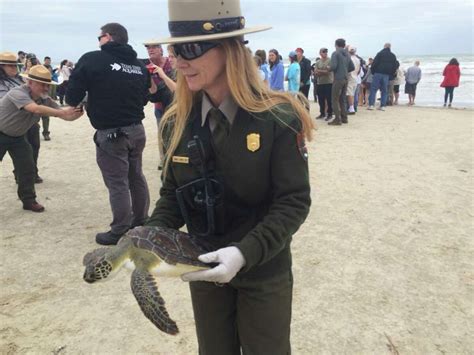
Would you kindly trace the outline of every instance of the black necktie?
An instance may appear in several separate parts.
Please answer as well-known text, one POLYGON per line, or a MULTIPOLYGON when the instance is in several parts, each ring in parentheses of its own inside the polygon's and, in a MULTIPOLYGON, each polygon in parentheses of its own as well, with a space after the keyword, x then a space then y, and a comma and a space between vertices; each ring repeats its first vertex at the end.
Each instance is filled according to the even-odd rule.
MULTIPOLYGON (((214 131, 213 129, 212 134, 215 146, 217 150, 221 150, 225 143, 225 142, 229 135, 230 131, 230 124, 226 117, 220 110, 212 107, 208 114, 208 119, 212 119, 215 123, 214 131)), ((211 121, 208 122, 211 123, 211 121)))

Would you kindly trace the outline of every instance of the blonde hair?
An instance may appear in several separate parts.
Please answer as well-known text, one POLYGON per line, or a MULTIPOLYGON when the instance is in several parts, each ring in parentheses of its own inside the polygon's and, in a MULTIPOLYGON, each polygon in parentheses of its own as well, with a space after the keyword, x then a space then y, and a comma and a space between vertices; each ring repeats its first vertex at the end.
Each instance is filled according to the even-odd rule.
MULTIPOLYGON (((286 125, 278 116, 283 112, 280 107, 277 114, 274 106, 282 104, 290 104, 292 109, 289 114, 295 112, 301 123, 301 131, 308 141, 312 140, 314 124, 306 108, 309 104, 306 98, 300 94, 293 96, 287 93, 273 91, 261 80, 251 54, 245 46, 241 38, 235 37, 221 40, 221 46, 226 56, 226 74, 229 87, 232 96, 237 105, 246 111, 252 113, 259 113, 267 111, 273 112, 275 119, 286 125)), ((181 139, 185 126, 194 104, 200 98, 201 92, 194 92, 189 89, 183 75, 178 70, 177 77, 177 84, 173 102, 163 117, 160 126, 160 137, 163 142, 163 133, 171 127, 171 135, 166 143, 166 149, 164 170, 165 175, 171 159, 181 139)))

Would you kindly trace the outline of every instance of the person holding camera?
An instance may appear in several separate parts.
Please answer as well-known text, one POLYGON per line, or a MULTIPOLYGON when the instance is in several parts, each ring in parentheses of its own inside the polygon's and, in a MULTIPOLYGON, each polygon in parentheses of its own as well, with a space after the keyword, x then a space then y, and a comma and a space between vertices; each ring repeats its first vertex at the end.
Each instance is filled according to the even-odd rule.
MULTIPOLYGON (((23 209, 35 212, 43 212, 45 208, 36 201, 36 194, 34 186, 36 173, 34 155, 32 148, 25 136, 30 128, 38 123, 41 115, 54 116, 71 122, 82 115, 82 111, 74 108, 61 109, 48 95, 50 85, 56 85, 51 79, 51 75, 48 69, 41 65, 37 65, 30 68, 27 74, 20 74, 27 80, 27 84, 18 85, 10 89, 0 101, 0 162, 8 151, 12 159, 18 184, 18 195, 23 204, 23 209)), ((0 62, 3 66, 10 60, 2 53, 0 62)), ((13 61, 14 56, 10 56, 12 69, 18 65, 13 61)))
POLYGON ((117 23, 109 23, 101 27, 98 38, 100 50, 86 53, 78 61, 70 77, 66 95, 66 102, 72 106, 77 106, 82 102, 87 91, 87 111, 91 124, 95 128, 94 141, 96 145, 96 159, 108 191, 113 218, 110 231, 96 234, 96 242, 105 245, 116 244, 129 229, 143 224, 148 217, 149 201, 149 193, 146 179, 142 171, 142 155, 146 140, 145 131, 141 121, 145 118, 143 107, 147 103, 150 93, 156 92, 156 86, 152 86, 150 75, 142 62, 137 59, 137 54, 128 43, 128 34, 126 28, 117 23))

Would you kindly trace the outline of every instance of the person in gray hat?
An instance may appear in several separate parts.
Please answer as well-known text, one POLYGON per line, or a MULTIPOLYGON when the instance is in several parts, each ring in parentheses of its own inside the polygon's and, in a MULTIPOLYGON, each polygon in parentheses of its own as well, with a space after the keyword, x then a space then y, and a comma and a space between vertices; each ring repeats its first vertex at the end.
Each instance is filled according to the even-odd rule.
POLYGON ((306 218, 311 202, 306 148, 303 139, 311 139, 314 127, 308 112, 296 96, 270 90, 260 77, 243 35, 269 29, 264 26, 246 28, 238 0, 216 1, 193 0, 189 1, 169 1, 170 27, 171 36, 154 42, 172 44, 177 58, 177 82, 175 100, 162 119, 161 131, 165 154, 162 188, 155 209, 146 225, 179 229, 185 225, 190 234, 208 241, 214 251, 199 256, 200 261, 210 263, 211 269, 181 275, 184 282, 189 280, 200 354, 210 355, 235 354, 289 354, 293 279, 292 275, 290 245, 292 237, 306 218))

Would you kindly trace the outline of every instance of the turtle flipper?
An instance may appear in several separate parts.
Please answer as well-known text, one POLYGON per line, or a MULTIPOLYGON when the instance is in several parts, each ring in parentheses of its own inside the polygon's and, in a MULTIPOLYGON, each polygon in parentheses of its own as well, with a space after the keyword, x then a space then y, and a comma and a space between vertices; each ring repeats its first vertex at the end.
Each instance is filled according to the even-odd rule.
POLYGON ((158 328, 164 332, 173 335, 177 334, 179 331, 175 322, 170 317, 165 307, 165 303, 158 290, 156 279, 153 275, 138 269, 135 269, 132 274, 131 283, 132 291, 142 311, 149 320, 158 328))

